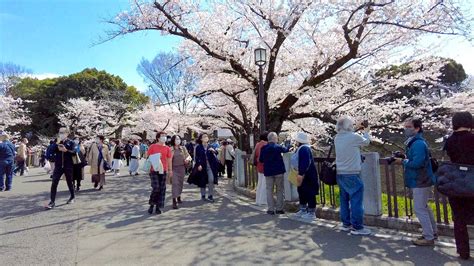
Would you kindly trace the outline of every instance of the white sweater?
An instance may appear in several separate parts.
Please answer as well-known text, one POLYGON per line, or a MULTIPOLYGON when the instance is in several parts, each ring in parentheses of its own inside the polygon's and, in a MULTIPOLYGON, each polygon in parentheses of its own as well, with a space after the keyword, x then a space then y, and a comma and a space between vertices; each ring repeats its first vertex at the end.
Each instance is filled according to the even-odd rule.
POLYGON ((371 139, 369 134, 366 131, 362 136, 353 132, 341 132, 336 135, 335 139, 336 161, 337 174, 360 174, 361 170, 361 165, 362 163, 361 158, 360 147, 365 146, 369 144, 371 139))

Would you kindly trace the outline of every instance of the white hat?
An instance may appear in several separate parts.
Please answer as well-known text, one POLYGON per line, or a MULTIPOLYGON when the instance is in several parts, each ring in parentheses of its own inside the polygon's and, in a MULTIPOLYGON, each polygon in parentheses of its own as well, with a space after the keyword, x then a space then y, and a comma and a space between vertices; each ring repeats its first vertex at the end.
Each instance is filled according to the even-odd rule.
POLYGON ((305 144, 309 144, 310 142, 309 136, 306 133, 302 132, 298 132, 296 136, 296 139, 295 140, 300 143, 305 144))
POLYGON ((232 140, 230 138, 225 141, 227 142, 232 142, 232 140))

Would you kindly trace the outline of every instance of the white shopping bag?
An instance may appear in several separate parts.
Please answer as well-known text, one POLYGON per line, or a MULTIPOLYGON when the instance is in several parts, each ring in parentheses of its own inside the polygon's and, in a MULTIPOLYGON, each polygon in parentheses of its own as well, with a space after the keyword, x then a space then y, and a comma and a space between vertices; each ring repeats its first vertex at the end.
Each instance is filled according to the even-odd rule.
POLYGON ((163 166, 161 160, 161 155, 160 153, 156 153, 149 156, 148 159, 151 164, 154 170, 155 171, 159 172, 161 174, 165 173, 164 172, 163 166))

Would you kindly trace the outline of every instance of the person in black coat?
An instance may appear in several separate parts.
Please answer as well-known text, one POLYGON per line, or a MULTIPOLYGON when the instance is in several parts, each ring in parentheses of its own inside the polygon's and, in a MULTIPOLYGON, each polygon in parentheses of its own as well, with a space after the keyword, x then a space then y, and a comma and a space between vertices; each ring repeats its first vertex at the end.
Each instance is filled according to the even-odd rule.
POLYGON ((197 144, 195 154, 195 171, 196 175, 193 183, 201 188, 201 196, 202 200, 206 200, 206 185, 208 188, 208 199, 210 202, 214 202, 214 185, 218 185, 218 161, 216 156, 217 152, 208 145, 209 139, 208 135, 204 133, 199 136, 197 140, 197 144))
MULTIPOLYGON (((454 114, 452 122, 454 133, 446 140, 445 150, 450 158, 451 162, 459 164, 474 165, 474 135, 472 131, 473 125, 474 124, 472 115, 468 112, 461 112, 454 114)), ((467 224, 474 224, 474 198, 463 198, 449 197, 449 202, 453 211, 454 225, 454 231, 457 251, 461 259, 470 259, 469 235, 468 236, 467 224)))
POLYGON ((74 203, 75 193, 74 195, 73 176, 73 158, 76 154, 76 145, 72 140, 68 139, 69 131, 67 128, 60 128, 59 133, 58 142, 54 144, 52 148, 55 155, 55 166, 53 174, 51 189, 51 200, 46 208, 51 209, 55 207, 55 203, 57 188, 61 177, 64 173, 66 180, 70 194, 70 197, 66 204, 74 203))

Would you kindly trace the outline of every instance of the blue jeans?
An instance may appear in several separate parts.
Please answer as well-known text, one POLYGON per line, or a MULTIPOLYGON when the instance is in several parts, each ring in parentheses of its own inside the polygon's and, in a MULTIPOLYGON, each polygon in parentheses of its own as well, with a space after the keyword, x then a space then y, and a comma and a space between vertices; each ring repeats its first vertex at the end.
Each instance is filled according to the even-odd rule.
POLYGON ((0 163, 0 190, 1 190, 5 189, 10 190, 12 186, 13 172, 13 163, 1 162, 0 163), (4 178, 4 174, 6 177, 6 186, 5 188, 4 178))
POLYGON ((346 226, 351 226, 356 230, 364 229, 363 222, 364 211, 363 206, 363 196, 364 186, 362 181, 359 175, 350 174, 352 175, 337 175, 337 182, 339 186, 340 190, 340 216, 342 223, 346 226))

